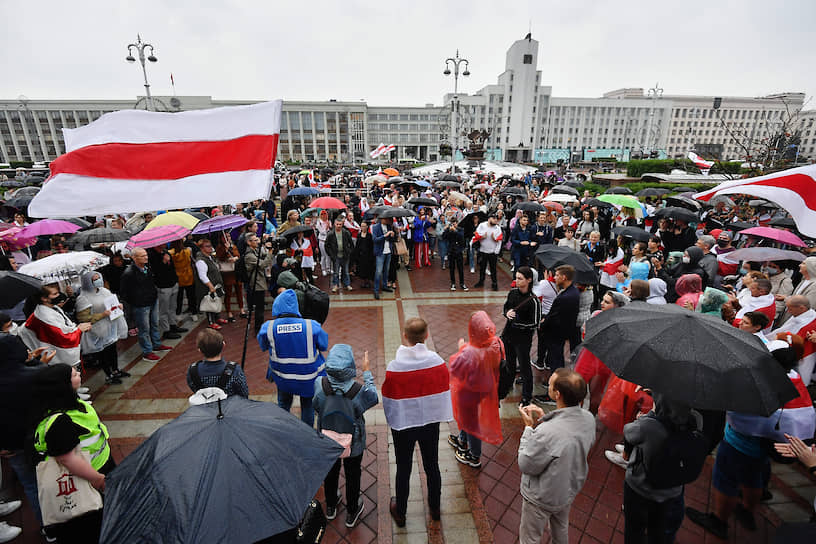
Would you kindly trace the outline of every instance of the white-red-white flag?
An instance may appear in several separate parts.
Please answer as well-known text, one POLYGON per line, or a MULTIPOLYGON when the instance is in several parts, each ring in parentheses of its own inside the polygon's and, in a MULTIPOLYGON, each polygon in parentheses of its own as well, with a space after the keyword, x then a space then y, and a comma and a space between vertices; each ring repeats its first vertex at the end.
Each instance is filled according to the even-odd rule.
POLYGON ((391 144, 387 146, 386 146, 383 152, 384 153, 389 153, 394 150, 396 149, 395 145, 391 144))
POLYGON ((384 150, 386 147, 382 142, 379 146, 370 152, 370 156, 372 159, 377 157, 381 154, 382 154, 384 150))
POLYGON ((706 201, 718 194, 744 194, 766 199, 779 205, 790 213, 799 231, 803 234, 810 237, 816 237, 816 165, 809 165, 752 178, 731 180, 723 183, 709 190, 696 194, 694 198, 706 201))
POLYGON ((696 153, 689 151, 688 157, 696 166, 702 170, 707 170, 714 166, 715 162, 711 161, 707 161, 697 155, 696 153))
POLYGON ((272 172, 278 146, 282 100, 259 104, 172 113, 124 110, 106 114, 89 125, 74 129, 64 129, 64 138, 67 152, 50 164, 51 176, 29 206, 29 214, 34 217, 69 217, 207 206, 235 202, 245 202, 269 196, 273 179, 272 172))

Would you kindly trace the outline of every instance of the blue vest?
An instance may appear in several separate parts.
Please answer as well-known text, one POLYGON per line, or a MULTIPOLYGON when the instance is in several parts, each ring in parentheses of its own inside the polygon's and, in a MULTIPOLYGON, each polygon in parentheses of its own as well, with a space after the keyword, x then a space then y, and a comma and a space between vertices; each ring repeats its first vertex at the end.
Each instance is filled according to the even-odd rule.
POLYGON ((314 393, 314 380, 319 376, 325 375, 325 361, 318 346, 319 336, 325 333, 316 321, 295 317, 284 317, 266 321, 259 334, 265 334, 269 343, 269 367, 266 379, 273 379, 279 390, 292 394, 311 398, 314 393))

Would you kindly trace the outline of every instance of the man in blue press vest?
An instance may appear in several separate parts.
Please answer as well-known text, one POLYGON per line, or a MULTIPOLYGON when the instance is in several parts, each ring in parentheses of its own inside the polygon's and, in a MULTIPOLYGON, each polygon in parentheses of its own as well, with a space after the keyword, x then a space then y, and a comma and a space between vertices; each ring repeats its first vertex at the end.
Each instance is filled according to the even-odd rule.
POLYGON ((278 390, 278 405, 289 412, 295 395, 300 396, 301 420, 310 426, 314 424, 314 412, 312 401, 315 380, 320 376, 325 375, 325 361, 322 353, 328 349, 328 335, 317 321, 302 318, 298 308, 297 296, 293 290, 287 289, 279 294, 273 303, 272 312, 272 319, 263 324, 257 337, 260 346, 263 351, 269 351, 269 367, 266 378, 275 383, 278 390))

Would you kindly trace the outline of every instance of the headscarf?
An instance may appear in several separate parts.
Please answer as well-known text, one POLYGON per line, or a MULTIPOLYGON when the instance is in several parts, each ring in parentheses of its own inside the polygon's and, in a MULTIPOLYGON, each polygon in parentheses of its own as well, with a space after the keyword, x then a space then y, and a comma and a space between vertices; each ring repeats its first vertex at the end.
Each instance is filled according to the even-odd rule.
POLYGON ((496 327, 486 312, 478 311, 471 317, 468 328, 469 336, 468 342, 455 354, 449 358, 450 378, 450 386, 454 417, 460 429, 482 440, 492 444, 501 444, 502 440, 498 393, 499 364, 503 354, 503 344, 496 334, 496 327))
POLYGON ((702 280, 700 276, 696 274, 684 274, 679 278, 675 284, 675 290, 679 298, 675 303, 680 306, 683 307, 687 301, 690 301, 695 308, 702 293, 702 280))
POLYGON ((816 281, 816 257, 807 257, 804 261, 807 272, 810 280, 816 281))
POLYGON ((728 302, 728 296, 722 291, 715 288, 707 287, 701 297, 700 295, 696 311, 698 312, 719 317, 721 316, 721 310, 724 304, 728 302))

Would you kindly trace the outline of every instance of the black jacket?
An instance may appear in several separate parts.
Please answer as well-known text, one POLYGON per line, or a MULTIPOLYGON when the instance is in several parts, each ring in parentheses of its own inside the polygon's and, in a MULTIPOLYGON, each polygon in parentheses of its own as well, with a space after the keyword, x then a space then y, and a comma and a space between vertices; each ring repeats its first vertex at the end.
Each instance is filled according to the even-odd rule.
POLYGON ((32 366, 26 366, 27 348, 20 338, 15 335, 0 332, 0 407, 5 415, 0 433, 0 449, 14 451, 23 449, 25 444, 29 422, 28 410, 31 399, 34 378, 41 369, 46 367, 42 365, 32 366))
POLYGON ((153 275, 148 264, 144 272, 138 268, 135 264, 131 264, 126 269, 121 276, 120 287, 120 295, 123 300, 134 307, 143 307, 152 306, 156 301, 158 296, 158 292, 153 279, 153 275))
POLYGON ((672 230, 661 231, 661 241, 667 253, 674 251, 684 251, 687 247, 692 246, 696 243, 697 237, 694 230, 690 226, 683 229, 678 235, 672 230))
POLYGON ((464 232, 461 228, 451 229, 446 227, 443 232, 442 239, 448 243, 448 256, 462 255, 466 248, 464 232))
POLYGON ((570 339, 575 331, 579 308, 580 294, 573 283, 557 295, 553 301, 550 311, 546 317, 539 330, 539 335, 543 338, 554 341, 570 339))
MULTIPOLYGON (((333 228, 327 235, 324 243, 324 247, 327 255, 333 260, 337 260, 338 248, 336 232, 333 228)), ((343 247, 344 259, 349 259, 354 249, 354 243, 350 233, 346 228, 342 228, 343 247)))
POLYGON ((158 288, 170 288, 178 283, 178 279, 172 259, 170 259, 169 263, 165 264, 163 258, 165 254, 170 255, 165 251, 158 252, 152 249, 148 250, 149 265, 152 271, 155 283, 158 288))
POLYGON ((509 293, 503 308, 503 315, 507 318, 507 312, 515 309, 516 317, 510 321, 509 317, 503 336, 510 342, 531 342, 533 333, 537 328, 541 319, 541 307, 539 299, 531 293, 522 293, 518 288, 514 288, 509 293))

